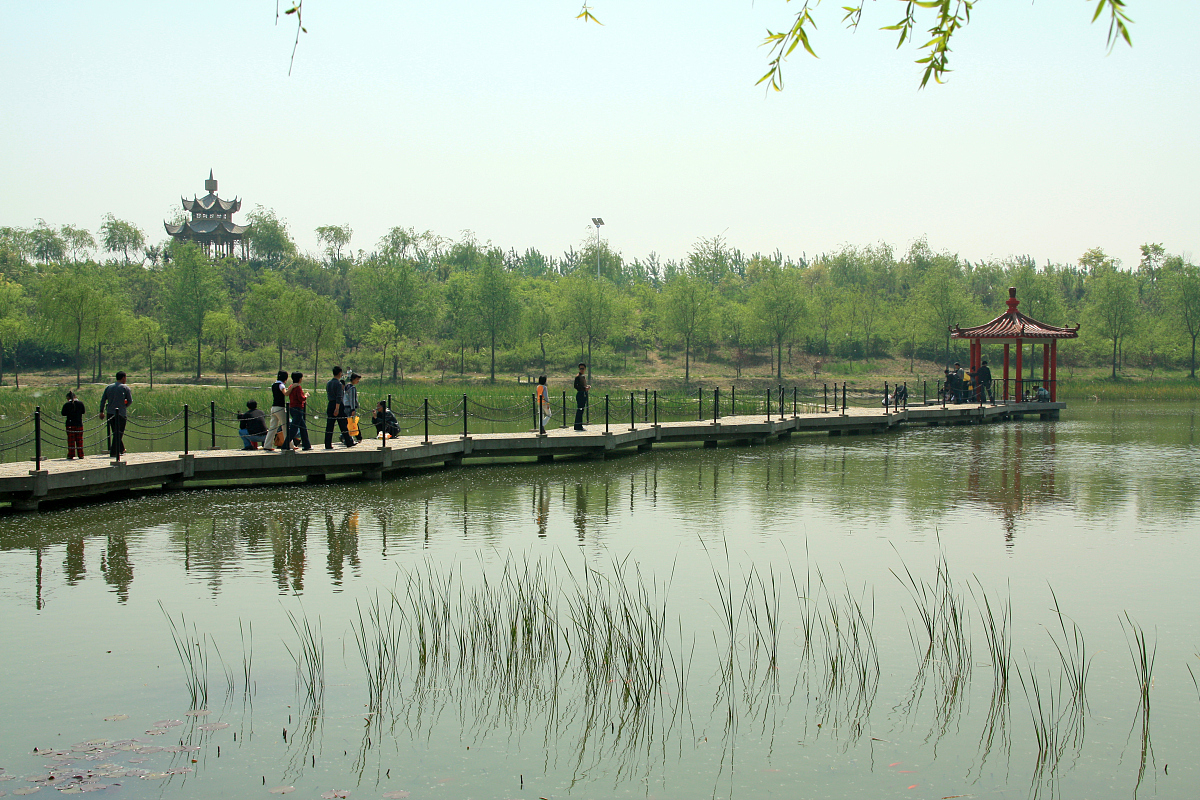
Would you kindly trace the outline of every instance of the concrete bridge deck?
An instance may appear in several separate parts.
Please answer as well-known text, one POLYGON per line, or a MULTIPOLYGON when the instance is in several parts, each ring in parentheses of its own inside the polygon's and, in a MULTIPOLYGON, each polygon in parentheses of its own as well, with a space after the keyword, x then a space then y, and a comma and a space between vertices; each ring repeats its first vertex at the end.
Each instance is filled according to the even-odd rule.
POLYGON ((40 470, 31 469, 33 462, 0 463, 0 501, 19 511, 36 511, 40 503, 145 488, 175 488, 192 482, 221 483, 290 478, 320 481, 331 475, 360 475, 373 480, 400 470, 459 464, 465 459, 507 459, 535 457, 540 461, 551 461, 556 457, 603 457, 622 450, 649 450, 654 444, 699 443, 712 448, 722 441, 755 445, 801 432, 846 435, 880 433, 905 425, 977 424, 1034 415, 1055 420, 1065 403, 1023 403, 1004 405, 927 405, 886 412, 882 409, 852 408, 839 412, 775 416, 768 420, 764 414, 725 417, 715 420, 611 425, 608 432, 594 422, 586 432, 555 428, 541 434, 534 432, 431 436, 426 443, 421 436, 401 436, 385 443, 367 438, 358 447, 327 450, 319 444, 307 452, 276 452, 229 450, 129 453, 118 463, 103 455, 71 460, 63 458, 42 459, 40 470))

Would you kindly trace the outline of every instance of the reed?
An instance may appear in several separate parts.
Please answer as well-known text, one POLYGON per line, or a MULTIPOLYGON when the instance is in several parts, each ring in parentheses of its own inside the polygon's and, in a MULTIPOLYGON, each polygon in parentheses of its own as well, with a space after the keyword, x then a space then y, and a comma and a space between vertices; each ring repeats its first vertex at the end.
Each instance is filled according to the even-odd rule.
POLYGON ((208 655, 204 636, 198 634, 194 622, 189 625, 182 611, 177 625, 160 600, 159 607, 168 623, 175 648, 184 670, 185 685, 188 691, 191 709, 200 709, 206 707, 208 702, 208 655))
POLYGON ((1067 627, 1067 618, 1062 612, 1055 593, 1052 587, 1050 589, 1053 601, 1053 607, 1062 637, 1061 642, 1050 629, 1048 632, 1058 654, 1070 691, 1070 698, 1077 708, 1078 713, 1082 716, 1087 709, 1086 684, 1091 665, 1091 659, 1086 652, 1086 642, 1081 630, 1075 622, 1071 621, 1070 632, 1067 627))
POLYGON ((1132 660, 1139 693, 1139 710, 1148 715, 1150 707, 1150 693, 1156 656, 1157 636, 1153 641, 1149 641, 1143 628, 1125 611, 1119 620, 1132 660))
POLYGON ((315 628, 305 614, 298 618, 291 610, 287 610, 288 619, 298 640, 295 649, 285 641, 285 646, 295 665, 297 690, 303 692, 302 697, 305 704, 316 714, 323 704, 325 689, 324 641, 319 616, 315 628))
POLYGON ((239 617, 239 629, 242 645, 242 663, 243 697, 251 697, 254 692, 254 684, 251 678, 253 658, 253 632, 252 621, 245 622, 239 617))

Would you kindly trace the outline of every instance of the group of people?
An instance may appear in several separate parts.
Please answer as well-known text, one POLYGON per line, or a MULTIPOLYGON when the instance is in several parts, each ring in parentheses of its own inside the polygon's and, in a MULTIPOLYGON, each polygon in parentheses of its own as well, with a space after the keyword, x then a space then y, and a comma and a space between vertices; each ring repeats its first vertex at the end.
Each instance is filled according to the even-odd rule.
MULTIPOLYGON (((265 452, 312 449, 306 420, 307 404, 310 394, 303 386, 304 374, 299 371, 289 373, 281 369, 270 387, 272 398, 269 420, 254 400, 246 401, 247 411, 238 414, 239 430, 244 450, 254 450, 260 443, 265 452)), ((341 443, 347 448, 355 446, 362 440, 357 425, 358 396, 356 387, 362 376, 352 371, 346 375, 340 366, 335 366, 325 387, 327 398, 324 445, 326 449, 333 449, 333 435, 335 427, 339 430, 341 443)))
MULTIPOLYGON (((579 373, 574 377, 573 386, 576 393, 576 414, 574 424, 574 431, 584 431, 584 417, 588 407, 590 387, 586 374, 587 364, 582 362, 578 365, 579 373)), ((538 379, 536 394, 540 430, 544 433, 545 427, 553 413, 548 392, 547 381, 547 376, 541 375, 538 379)))
POLYGON ((955 403, 976 402, 980 403, 987 402, 995 403, 993 379, 987 361, 983 360, 978 368, 968 372, 964 370, 959 362, 955 362, 952 368, 947 367, 945 371, 944 400, 955 403))
MULTIPOLYGON (((128 408, 132 402, 132 393, 126 383, 127 377, 123 370, 115 374, 115 382, 107 386, 102 394, 97 418, 106 420, 109 443, 109 456, 115 460, 125 452, 123 440, 128 414, 128 408)), ((79 400, 73 391, 68 391, 60 413, 64 417, 67 442, 67 459, 84 458, 83 427, 87 412, 85 404, 79 400)))
MULTIPOLYGON (((272 402, 269 420, 253 400, 247 402, 247 411, 238 414, 239 430, 244 450, 256 450, 259 443, 265 452, 312 449, 306 421, 307 401, 310 395, 303 387, 304 374, 298 371, 289 374, 281 369, 271 386, 272 402)), ((359 414, 358 384, 363 376, 353 371, 345 373, 340 366, 334 366, 331 379, 326 383, 326 423, 324 439, 325 449, 334 449, 333 438, 336 427, 341 442, 347 449, 362 442, 359 414)), ((372 412, 372 421, 378 437, 386 436, 390 438, 399 435, 399 425, 393 413, 381 400, 372 412)))

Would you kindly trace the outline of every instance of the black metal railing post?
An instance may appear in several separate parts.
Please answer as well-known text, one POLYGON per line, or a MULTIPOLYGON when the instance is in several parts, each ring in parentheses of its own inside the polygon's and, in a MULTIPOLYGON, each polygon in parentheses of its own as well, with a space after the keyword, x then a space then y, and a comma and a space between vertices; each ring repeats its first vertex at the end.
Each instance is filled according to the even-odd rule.
POLYGON ((847 415, 847 384, 843 381, 842 394, 842 414, 843 416, 847 415))
POLYGON ((719 420, 720 416, 719 387, 713 389, 713 418, 715 423, 719 420))
POLYGON ((736 416, 736 386, 731 386, 730 407, 730 416, 736 416))
POLYGON ((636 430, 636 412, 635 393, 631 391, 630 394, 630 411, 631 419, 630 430, 636 430))
MULTIPOLYGON (((183 420, 184 426, 183 430, 184 434, 184 447, 183 451, 185 455, 189 453, 189 430, 190 426, 189 421, 189 408, 188 404, 184 404, 183 413, 183 420)), ((287 426, 285 424, 284 432, 286 438, 287 435, 287 426)), ((290 445, 290 443, 285 441, 285 445, 290 445)))
POLYGON ((563 389, 562 396, 562 415, 560 428, 566 428, 567 410, 567 404, 566 393, 563 389))
POLYGON ((785 414, 785 395, 783 385, 778 385, 778 416, 781 422, 785 414))
POLYGON ((643 402, 643 422, 646 423, 649 419, 649 392, 648 388, 644 388, 643 391, 644 395, 643 402))
POLYGON ((766 415, 768 423, 771 419, 771 390, 767 388, 766 393, 766 415))
POLYGON ((698 391, 698 421, 703 421, 704 417, 703 410, 703 391, 701 387, 698 391))
POLYGON ((828 387, 827 382, 824 386, 824 394, 823 413, 828 413, 829 398, 828 387))
POLYGON ((210 443, 210 449, 216 449, 216 428, 215 405, 215 401, 210 401, 210 432, 211 436, 210 443))
MULTIPOLYGON (((424 443, 428 445, 430 441, 429 436, 429 402, 428 398, 425 398, 423 404, 424 428, 424 443)), ((385 440, 384 438, 386 448, 386 437, 385 440)))
POLYGON ((889 392, 889 385, 887 381, 885 381, 884 394, 884 402, 885 414, 889 412, 890 409, 889 404, 890 399, 889 392))
POLYGON ((793 417, 798 419, 798 386, 793 386, 793 417))
POLYGON ((654 390, 653 395, 654 425, 658 426, 659 422, 658 405, 658 397, 657 390, 654 390))
POLYGON ((36 406, 34 414, 35 430, 35 471, 40 471, 40 463, 42 459, 41 417, 41 411, 40 406, 36 406))
POLYGON ((463 422, 463 437, 464 439, 468 437, 468 398, 466 394, 463 394, 462 400, 463 422))
POLYGON ((903 387, 902 397, 903 401, 903 407, 905 411, 907 408, 907 399, 908 393, 907 386, 907 382, 904 382, 903 387))
POLYGON ((927 405, 927 380, 922 380, 922 405, 927 405))
POLYGON ((609 431, 609 396, 607 393, 605 396, 605 432, 608 433, 609 431))

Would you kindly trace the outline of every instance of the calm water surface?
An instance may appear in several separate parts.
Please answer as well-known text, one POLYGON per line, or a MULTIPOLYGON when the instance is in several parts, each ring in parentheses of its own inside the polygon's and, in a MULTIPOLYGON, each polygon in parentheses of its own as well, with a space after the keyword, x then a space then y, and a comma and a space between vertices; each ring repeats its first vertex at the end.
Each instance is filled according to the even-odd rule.
POLYGON ((384 482, 193 491, 0 519, 0 780, 0 793, 95 790, 132 797, 267 797, 281 786, 310 799, 342 790, 357 798, 679 797, 1195 797, 1200 720, 1198 595, 1200 466, 1195 406, 1076 404, 1057 422, 1028 421, 979 427, 918 428, 880 437, 805 437, 761 448, 667 449, 600 462, 474 466, 384 482), (1010 658, 993 658, 983 615, 989 603, 996 617, 1011 603, 1010 658), (1134 658, 1139 630, 1154 661, 1144 704, 1134 658), (373 697, 366 666, 384 650, 397 666, 373 697), (208 697, 193 704, 178 645, 194 664, 208 697), (1070 659, 1087 665, 1084 702, 1071 698, 1070 659), (303 647, 308 630, 324 677, 314 680, 303 647), (921 606, 935 617, 933 649, 922 623, 921 606), (1009 665, 1007 689, 994 677, 997 661, 1009 665), (1037 720, 1052 740, 1038 755, 1037 720))

